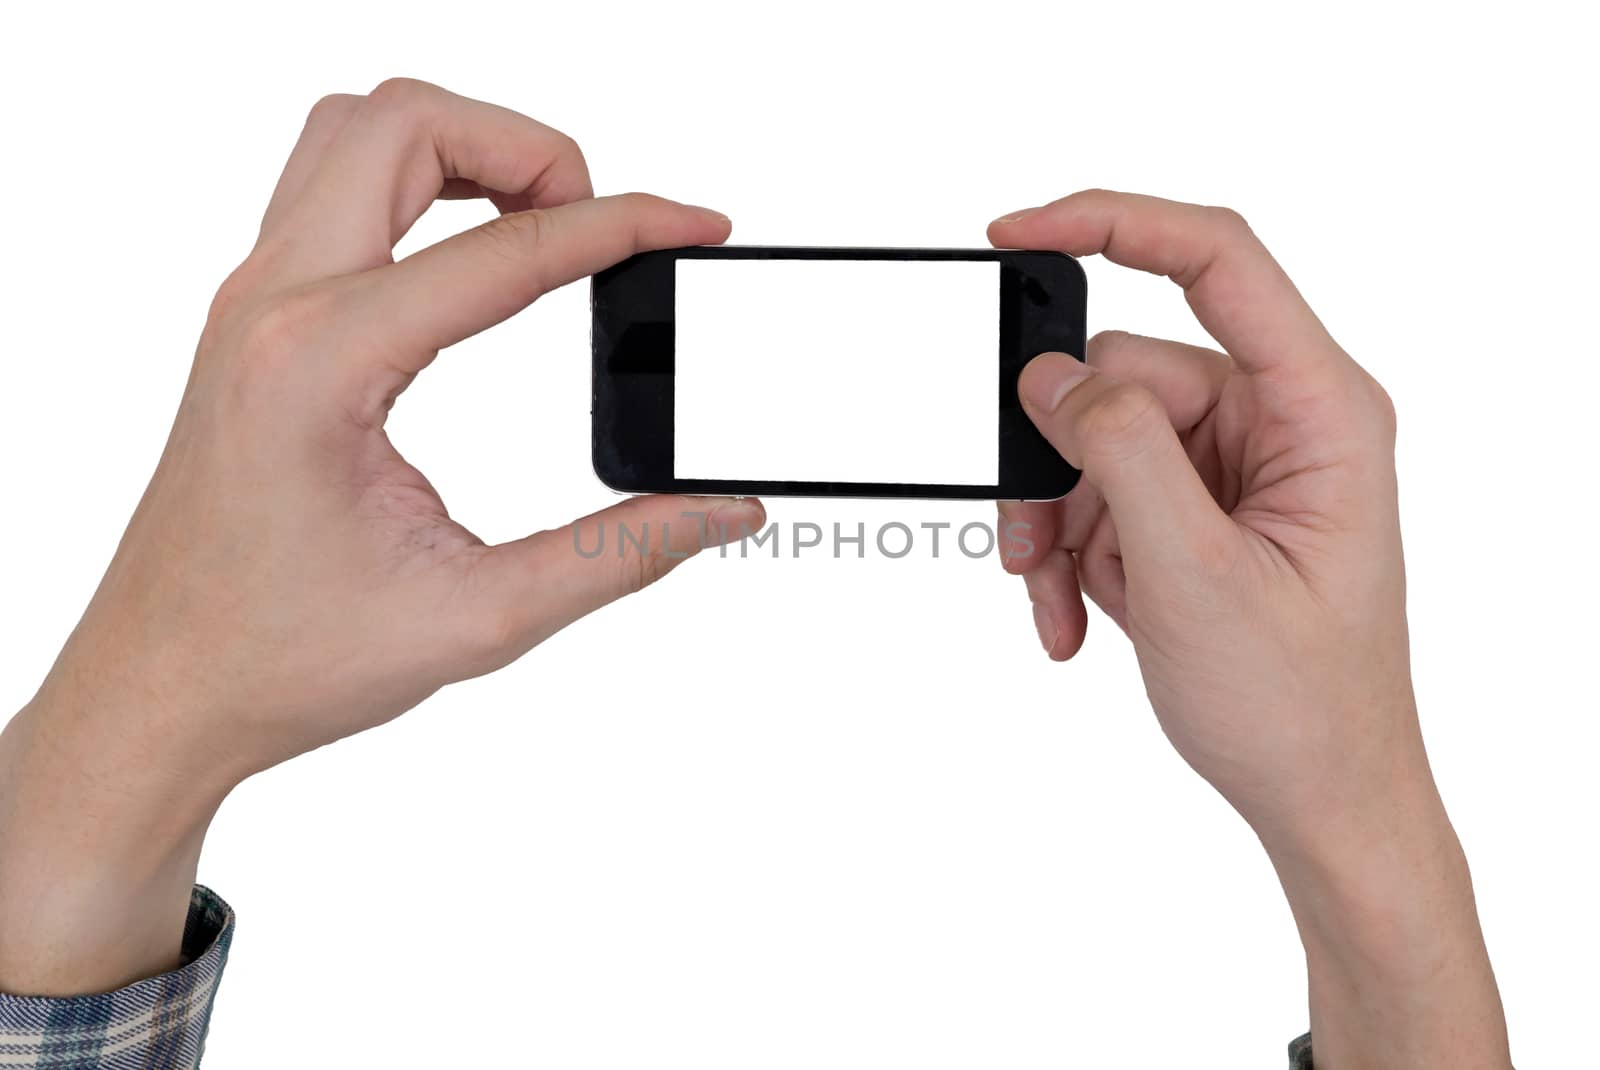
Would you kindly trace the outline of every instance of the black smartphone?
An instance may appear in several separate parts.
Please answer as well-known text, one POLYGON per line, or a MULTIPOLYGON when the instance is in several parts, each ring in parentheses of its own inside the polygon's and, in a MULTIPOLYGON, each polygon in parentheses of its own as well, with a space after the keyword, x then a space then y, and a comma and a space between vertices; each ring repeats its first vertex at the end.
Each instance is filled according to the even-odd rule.
POLYGON ((593 464, 599 478, 616 491, 736 495, 781 495, 1051 500, 1068 493, 1079 476, 1027 420, 1015 387, 1022 367, 1040 352, 1059 351, 1083 359, 1087 287, 1081 266, 1068 255, 1039 251, 706 246, 641 253, 592 278, 593 464))

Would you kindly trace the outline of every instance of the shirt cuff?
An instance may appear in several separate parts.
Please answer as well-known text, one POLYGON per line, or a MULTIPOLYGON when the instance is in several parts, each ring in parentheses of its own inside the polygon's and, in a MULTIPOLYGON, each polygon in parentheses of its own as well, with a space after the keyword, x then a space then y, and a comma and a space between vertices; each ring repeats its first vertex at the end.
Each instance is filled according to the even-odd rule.
POLYGON ((1311 1036, 1309 1032, 1291 1042, 1288 1049, 1289 1059, 1289 1070, 1313 1070, 1312 1057, 1311 1036))
POLYGON ((126 1066, 164 1070, 191 1070, 199 1065, 215 996, 233 935, 235 916, 231 908, 209 888, 194 886, 182 943, 180 968, 108 993, 61 998, 0 995, 0 1069, 101 1070, 126 1066))

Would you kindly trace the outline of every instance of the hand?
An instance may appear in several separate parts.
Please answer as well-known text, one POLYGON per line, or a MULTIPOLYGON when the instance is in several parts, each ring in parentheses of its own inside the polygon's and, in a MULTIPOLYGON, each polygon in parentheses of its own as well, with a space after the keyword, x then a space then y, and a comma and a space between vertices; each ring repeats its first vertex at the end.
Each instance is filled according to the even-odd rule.
POLYGON ((1091 340, 1085 364, 1059 353, 1034 359, 1018 382, 1022 405, 1042 432, 1085 475, 1060 503, 1003 503, 1005 520, 1030 525, 1035 553, 1003 555, 1008 569, 1024 575, 1043 645, 1053 659, 1070 659, 1085 638, 1085 593, 1132 638, 1154 713, 1179 753, 1232 803, 1261 836, 1283 879, 1308 949, 1317 1066, 1506 1066, 1504 1027, 1460 854, 1429 773, 1411 687, 1394 457, 1395 415, 1385 392, 1335 342, 1243 220, 1233 212, 1093 190, 996 221, 988 232, 996 245, 1104 255, 1116 263, 1168 276, 1183 289, 1197 318, 1226 353, 1115 331, 1091 340))
POLYGON ((763 523, 756 501, 636 497, 590 519, 584 545, 592 547, 596 522, 650 532, 649 552, 580 557, 568 528, 488 547, 450 517, 432 485, 395 450, 383 428, 391 405, 440 350, 508 317, 548 291, 646 249, 721 242, 730 228, 721 214, 639 194, 595 199, 579 147, 563 134, 513 112, 407 80, 386 82, 367 96, 330 96, 314 108, 267 209, 255 249, 217 293, 164 456, 93 601, 39 694, 0 740, 0 989, 68 992, 112 986, 170 966, 176 956, 201 836, 218 801, 243 778, 294 755, 396 717, 445 684, 500 668, 580 616, 651 582, 722 533, 763 523), (391 249, 436 197, 485 196, 503 213, 497 219, 394 263, 391 249))

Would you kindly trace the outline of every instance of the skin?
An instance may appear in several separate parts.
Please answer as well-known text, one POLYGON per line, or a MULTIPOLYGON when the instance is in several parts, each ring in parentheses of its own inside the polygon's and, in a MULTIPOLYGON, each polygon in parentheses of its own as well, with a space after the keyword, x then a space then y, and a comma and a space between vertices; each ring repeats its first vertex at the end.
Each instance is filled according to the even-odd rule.
POLYGON ((1042 645, 1056 661, 1071 658, 1085 639, 1087 594, 1132 640, 1154 712, 1175 748, 1253 826, 1277 869, 1305 946, 1317 1067, 1508 1067, 1503 1013, 1478 923, 1467 866, 1427 765, 1411 683, 1394 456, 1395 413, 1381 387, 1339 347, 1241 217, 1231 211, 1089 190, 997 221, 989 229, 995 244, 1091 255, 1172 278, 1222 352, 1118 332, 1095 336, 1083 363, 1061 354, 1041 355, 1022 372, 1018 394, 1037 427, 1085 477, 1060 503, 1002 503, 1005 521, 1030 524, 1034 553, 1001 555, 1008 569, 1024 576, 1042 645))
POLYGON ((581 559, 568 528, 489 547, 452 519, 427 479, 398 454, 383 430, 391 403, 442 349, 506 318, 554 287, 589 275, 640 250, 724 241, 731 224, 717 213, 639 194, 594 199, 583 156, 572 139, 521 115, 413 81, 391 81, 364 97, 330 96, 315 106, 267 209, 256 247, 216 294, 166 450, 97 593, 35 698, 0 735, 0 991, 59 994, 111 989, 174 965, 203 834, 219 802, 241 780, 288 758, 392 719, 446 684, 495 670, 582 615, 652 582, 721 532, 764 522, 757 501, 636 497, 584 522, 589 547, 598 522, 671 535, 671 545, 581 559), (439 195, 488 197, 503 215, 395 263, 391 248, 439 195), (707 541, 688 512, 711 517, 707 541))
MULTIPOLYGON (((425 477, 397 454, 383 431, 389 406, 441 349, 505 319, 545 292, 645 249, 723 241, 730 225, 720 214, 643 195, 594 198, 579 148, 567 137, 518 114, 401 79, 363 96, 328 97, 314 109, 268 207, 257 246, 217 293, 165 454, 98 591, 36 696, 0 734, 0 991, 57 996, 107 990, 174 967, 201 845, 216 806, 242 779, 295 755, 392 719, 446 684, 500 668, 576 618, 656 580, 685 557, 765 520, 756 501, 643 497, 597 516, 672 534, 643 554, 578 558, 568 528, 489 547, 453 521, 425 477), (392 247, 436 197, 487 197, 501 216, 395 263, 392 247)), ((1338 347, 1240 218, 1224 211, 1094 190, 993 223, 996 244, 1091 254, 1174 278, 1224 353, 1123 334, 1098 335, 1084 364, 1060 354, 1035 359, 1018 387, 1029 415, 1085 478, 1062 503, 1002 504, 1006 519, 1030 524, 1035 551, 1005 562, 1025 579, 1046 651, 1069 659, 1084 639, 1087 594, 1132 638, 1154 709, 1174 746, 1254 827, 1278 871, 1306 946, 1317 1067, 1507 1067, 1504 1021, 1477 920, 1466 865, 1427 768, 1410 684, 1390 405, 1380 388, 1338 347)))

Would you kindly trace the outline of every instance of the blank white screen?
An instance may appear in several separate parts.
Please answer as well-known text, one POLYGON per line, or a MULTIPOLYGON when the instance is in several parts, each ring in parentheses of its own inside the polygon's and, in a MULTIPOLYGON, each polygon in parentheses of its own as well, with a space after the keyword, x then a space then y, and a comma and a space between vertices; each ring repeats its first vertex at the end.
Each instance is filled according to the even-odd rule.
POLYGON ((999 264, 995 262, 681 259, 676 262, 674 477, 707 479, 995 485, 999 482, 998 426, 999 264))

